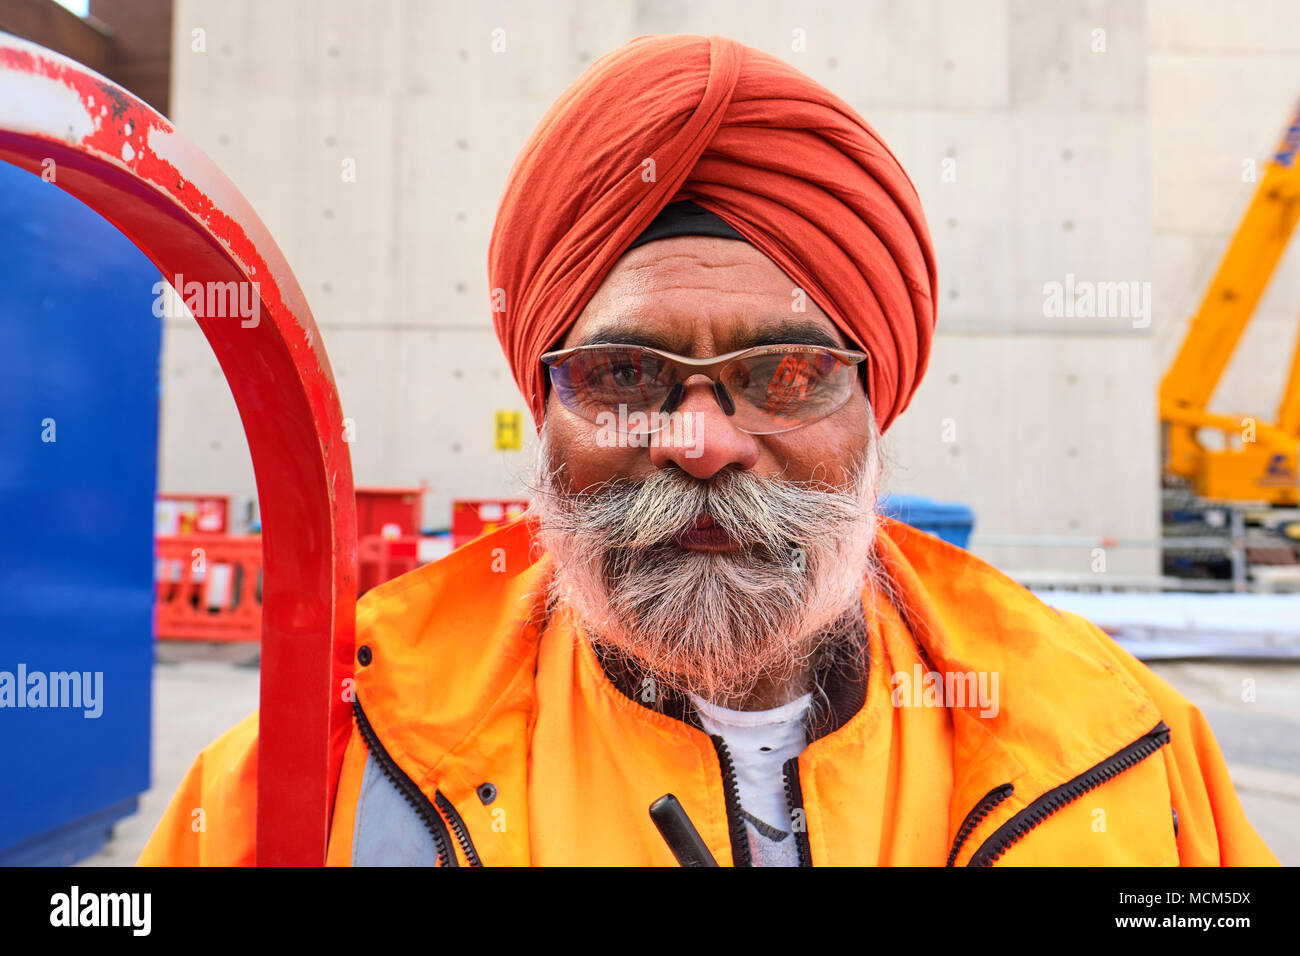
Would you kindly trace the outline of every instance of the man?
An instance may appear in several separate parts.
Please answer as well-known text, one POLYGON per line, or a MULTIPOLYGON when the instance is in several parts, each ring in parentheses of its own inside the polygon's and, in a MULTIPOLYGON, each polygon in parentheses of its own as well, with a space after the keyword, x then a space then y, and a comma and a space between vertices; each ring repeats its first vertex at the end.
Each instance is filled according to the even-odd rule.
MULTIPOLYGON (((664 864, 710 856, 724 865, 1200 865, 1277 863, 1246 820, 1206 722, 1188 702, 1089 623, 1047 607, 976 557, 873 513, 881 475, 879 438, 909 402, 926 366, 935 317, 936 270, 917 192, 889 150, 847 105, 784 62, 721 37, 644 36, 596 62, 552 107, 512 168, 488 262, 498 336, 542 435, 533 508, 524 518, 365 595, 358 610, 355 722, 337 789, 329 863, 455 865, 664 864)), ((204 750, 143 854, 142 863, 252 863, 257 733, 256 714, 204 750), (205 810, 204 832, 191 828, 195 808, 205 810)))

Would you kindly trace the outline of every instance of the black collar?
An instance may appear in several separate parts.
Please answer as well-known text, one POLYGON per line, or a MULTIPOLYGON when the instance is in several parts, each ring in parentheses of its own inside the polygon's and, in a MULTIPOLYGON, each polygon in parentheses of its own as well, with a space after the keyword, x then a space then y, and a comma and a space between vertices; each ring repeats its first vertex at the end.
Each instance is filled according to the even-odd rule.
MULTIPOLYGON (((815 669, 820 693, 816 692, 806 717, 806 726, 809 742, 831 734, 847 723, 865 704, 870 662, 866 653, 847 652, 842 645, 830 644, 820 652, 815 669)), ((688 696, 658 687, 637 661, 598 641, 592 641, 593 648, 606 676, 624 696, 645 707, 703 730, 699 716, 688 696)))

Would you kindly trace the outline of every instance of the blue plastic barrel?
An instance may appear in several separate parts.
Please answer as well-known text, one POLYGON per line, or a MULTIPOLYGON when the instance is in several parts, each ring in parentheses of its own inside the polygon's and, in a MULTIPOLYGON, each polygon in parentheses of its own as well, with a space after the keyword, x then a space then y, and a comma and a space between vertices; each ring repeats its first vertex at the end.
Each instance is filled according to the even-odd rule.
POLYGON ((962 548, 967 547, 974 523, 974 513, 968 506, 960 503, 936 501, 922 496, 900 495, 886 495, 880 500, 877 510, 881 513, 962 548))

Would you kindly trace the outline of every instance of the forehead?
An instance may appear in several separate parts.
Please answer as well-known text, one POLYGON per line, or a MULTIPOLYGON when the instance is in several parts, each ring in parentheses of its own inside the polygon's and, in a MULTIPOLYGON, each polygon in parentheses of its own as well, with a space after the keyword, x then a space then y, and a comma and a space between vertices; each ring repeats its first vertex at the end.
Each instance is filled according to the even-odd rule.
POLYGON ((846 348, 845 338, 823 311, 774 263, 748 243, 736 240, 693 236, 659 240, 634 249, 617 262, 564 339, 562 347, 614 342, 646 345, 685 355, 711 355, 765 344, 816 344, 846 348))

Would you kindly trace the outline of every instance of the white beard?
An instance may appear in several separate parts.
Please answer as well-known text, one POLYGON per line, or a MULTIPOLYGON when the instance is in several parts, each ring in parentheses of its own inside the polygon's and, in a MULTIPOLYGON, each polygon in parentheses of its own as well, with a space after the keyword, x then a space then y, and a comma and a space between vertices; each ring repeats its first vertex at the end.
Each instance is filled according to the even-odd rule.
POLYGON ((884 576, 873 549, 879 521, 874 509, 882 472, 874 425, 873 436, 847 487, 836 489, 726 469, 708 481, 699 481, 674 468, 661 469, 644 481, 614 480, 576 494, 568 490, 550 462, 549 444, 543 427, 535 499, 539 542, 554 560, 550 599, 569 608, 589 638, 635 660, 662 689, 693 693, 718 703, 744 699, 762 678, 784 683, 805 674, 814 655, 830 643, 853 642, 856 653, 865 654, 863 591, 870 581, 872 595, 883 592, 884 576), (738 551, 715 553, 684 549, 674 539, 705 513, 742 545, 738 551))

